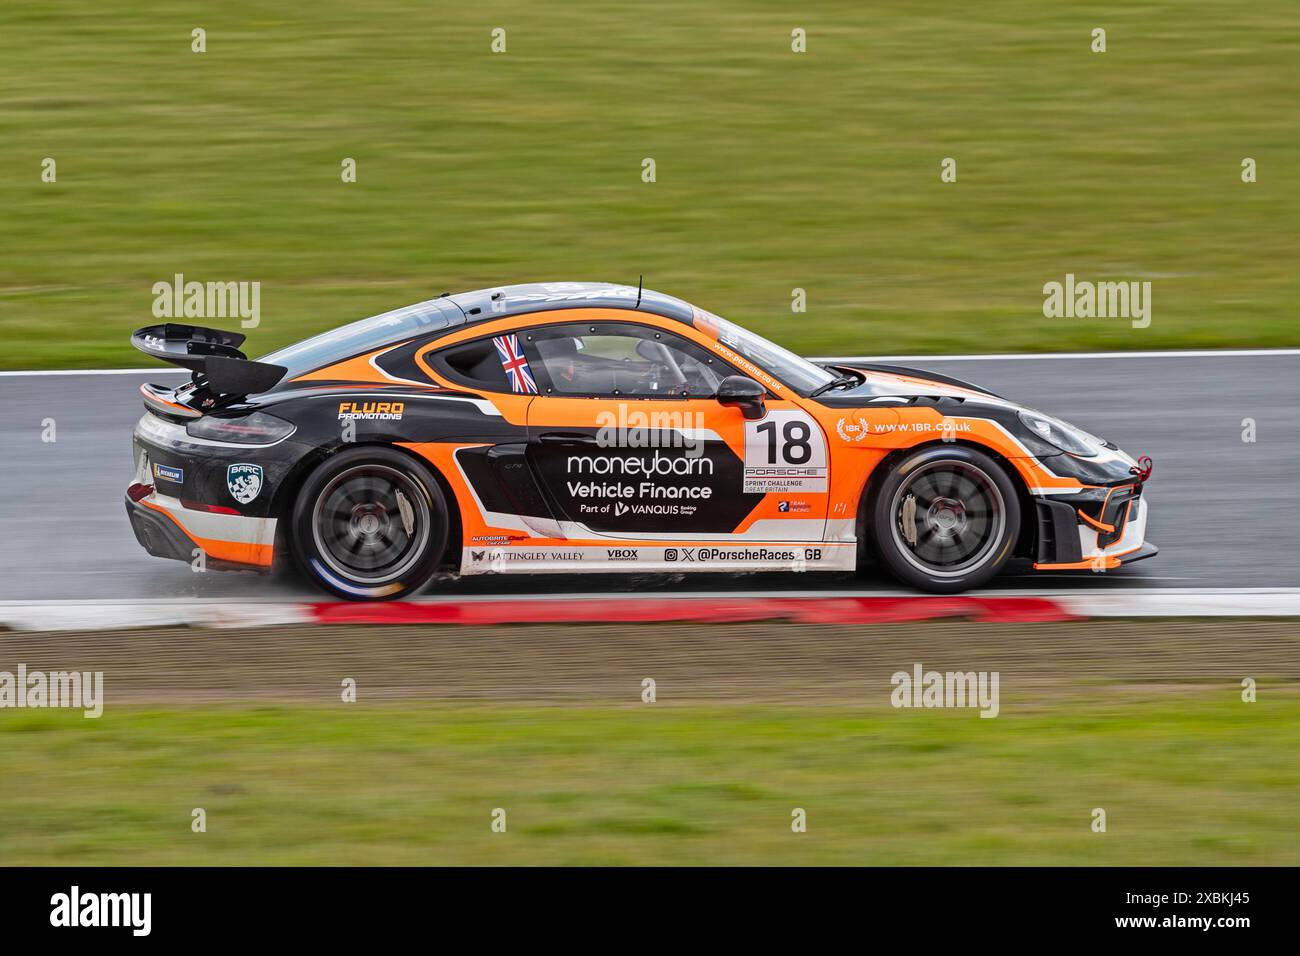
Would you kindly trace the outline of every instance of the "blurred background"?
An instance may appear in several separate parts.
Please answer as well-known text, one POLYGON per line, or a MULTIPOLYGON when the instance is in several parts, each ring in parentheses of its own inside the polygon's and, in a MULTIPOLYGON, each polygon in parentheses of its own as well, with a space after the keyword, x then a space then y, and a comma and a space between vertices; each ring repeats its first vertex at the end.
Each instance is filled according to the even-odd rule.
MULTIPOLYGON (((730 318, 808 356, 1278 347, 1298 344, 1300 11, 1292 0, 985 4, 711 2, 230 2, 47 0, 0 10, 0 369, 139 368, 128 333, 153 321, 154 282, 261 282, 261 325, 249 332, 250 355, 442 292, 527 281, 636 280, 730 318), (1152 282, 1152 323, 1044 318, 1043 283, 1079 279, 1152 282), (943 159, 956 160, 956 182, 940 181, 943 159), (1256 161, 1258 182, 1242 182, 1244 159, 1256 161)), ((1300 638, 1295 622, 1163 623, 997 625, 535 627, 0 633, 0 667, 104 670, 106 713, 0 710, 0 863, 1145 864, 1299 863, 1300 638), (918 662, 945 670, 1002 670, 1005 700, 996 721, 965 711, 892 710, 888 675, 918 662), (1240 701, 1245 676, 1262 682, 1257 704, 1240 701), (358 703, 341 703, 340 681, 358 680, 358 703), (1107 834, 1089 829, 1096 807, 1111 814, 1107 834), (660 680, 658 701, 641 701, 643 678, 660 680), (808 832, 791 832, 792 809, 807 810, 808 832), (490 831, 493 809, 508 811, 508 832, 490 831), (191 831, 193 809, 207 810, 207 832, 191 831)), ((9 507, 29 514, 6 577, 27 596, 60 584, 71 560, 96 597, 115 596, 122 576, 163 594, 120 513, 134 381, 76 393, 126 408, 118 463, 78 454, 78 422, 63 422, 59 446, 34 446, 36 424, 70 379, 4 378, 9 432, 8 487, 80 487, 113 469, 111 500, 83 502, 140 565, 77 554, 25 498, 9 507)), ((1237 441, 1237 420, 1261 407, 1258 378, 1233 366, 1236 397, 1191 449, 1178 416, 1155 434, 1182 475, 1180 515, 1194 514, 1207 443, 1237 441)), ((1122 406, 1134 435, 1152 434, 1141 414, 1142 380, 1100 364, 1073 387, 1095 389, 1095 417, 1122 406)), ((1294 424, 1276 422, 1259 482, 1290 483, 1294 424)), ((1160 540, 1203 553, 1209 531, 1190 520, 1160 540)), ((1214 458, 1217 501, 1241 466, 1225 452, 1214 458)), ((1287 536, 1270 491, 1254 516, 1287 536)))
POLYGON ((593 279, 636 283, 681 296, 807 354, 884 354, 1295 345, 1291 308, 1300 296, 1300 190, 1295 189, 1300 12, 1287 0, 1265 0, 1231 9, 1207 0, 1076 5, 994 0, 974 10, 916 2, 787 4, 731 0, 703 4, 366 2, 124 2, 113 6, 52 0, 0 12, 0 330, 5 368, 139 365, 125 337, 151 320, 152 284, 180 273, 196 281, 261 281, 262 324, 250 338, 255 353, 444 291, 536 280, 593 279), (1153 282, 1154 322, 1143 330, 1122 321, 1044 319, 1042 285, 1065 276, 1153 282), (808 314, 791 313, 791 289, 806 290, 808 314), (41 161, 56 159, 58 183, 41 182, 41 161), (942 159, 957 160, 957 182, 940 182, 942 159), (1258 162, 1258 182, 1240 181, 1245 157, 1258 162), (1092 53, 1092 29, 1106 29, 1106 53, 1092 53), (343 159, 356 160, 357 182, 341 182, 343 159), (193 29, 206 30, 206 53, 191 52, 193 29), (792 53, 793 30, 806 31, 806 53, 792 53), (655 159, 656 182, 642 182, 643 159, 655 159), (505 30, 505 53, 490 50, 496 28, 505 30))

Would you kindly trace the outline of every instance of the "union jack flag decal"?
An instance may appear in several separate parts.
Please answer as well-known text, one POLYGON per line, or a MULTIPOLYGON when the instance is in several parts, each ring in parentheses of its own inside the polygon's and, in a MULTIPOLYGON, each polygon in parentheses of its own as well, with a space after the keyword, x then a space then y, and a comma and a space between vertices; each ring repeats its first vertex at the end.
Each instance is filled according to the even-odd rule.
POLYGON ((497 350, 500 360, 509 380, 513 393, 538 394, 539 391, 519 342, 517 334, 511 334, 495 337, 493 341, 497 350))

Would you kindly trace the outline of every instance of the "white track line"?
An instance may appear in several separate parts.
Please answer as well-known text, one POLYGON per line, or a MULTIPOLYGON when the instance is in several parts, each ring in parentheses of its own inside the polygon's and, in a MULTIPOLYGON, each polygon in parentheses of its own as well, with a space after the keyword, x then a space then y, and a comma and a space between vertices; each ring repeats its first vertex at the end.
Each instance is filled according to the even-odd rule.
MULTIPOLYGON (((1295 356, 1300 355, 1300 349, 1226 349, 1222 350, 1184 350, 1105 352, 975 354, 961 355, 858 356, 820 357, 810 360, 822 362, 892 363, 905 362, 983 361, 1055 359, 1120 359, 1143 358, 1221 358, 1295 356)), ((189 374, 187 369, 161 368, 33 370, 18 370, 0 371, 0 377, 78 375, 118 375, 189 374)))
MULTIPOLYGON (((0 625, 16 630, 100 630, 184 625, 231 628, 314 623, 317 619, 313 605, 322 602, 240 602, 233 600, 195 601, 174 599, 145 602, 115 601, 0 601, 0 625)), ((1036 598, 1051 601, 1067 612, 1083 617, 1300 617, 1300 588, 1247 588, 1225 589, 1200 588, 1134 589, 1082 591, 979 591, 953 598, 1036 598)), ((779 597, 820 599, 878 597, 944 600, 942 596, 919 595, 913 592, 871 590, 844 592, 783 592, 779 597)), ((621 600, 654 599, 663 595, 629 593, 520 596, 521 600, 621 600)), ((739 599, 775 596, 772 592, 704 592, 674 597, 679 603, 691 599, 739 599)), ((502 600, 500 595, 477 595, 421 599, 420 604, 487 603, 502 600)))

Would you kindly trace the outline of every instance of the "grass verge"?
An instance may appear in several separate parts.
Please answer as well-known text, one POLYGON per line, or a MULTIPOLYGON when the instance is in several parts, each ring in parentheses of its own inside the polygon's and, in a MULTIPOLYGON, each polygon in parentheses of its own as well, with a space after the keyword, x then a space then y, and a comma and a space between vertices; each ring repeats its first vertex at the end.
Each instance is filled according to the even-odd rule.
POLYGON ((1300 863, 1294 823, 1300 812, 1300 697, 1264 689, 1257 704, 1242 704, 1234 687, 1217 686, 1005 699, 998 719, 980 719, 975 712, 766 705, 582 707, 451 704, 109 708, 98 722, 64 711, 0 713, 5 772, 0 778, 0 864, 952 864, 1211 865, 1300 863), (1091 832, 1092 811, 1100 806, 1107 813, 1107 833, 1091 832), (493 808, 506 809, 507 833, 490 832, 493 808), (191 810, 206 810, 207 833, 191 833, 191 810), (791 811, 807 811, 808 832, 791 833, 791 811))

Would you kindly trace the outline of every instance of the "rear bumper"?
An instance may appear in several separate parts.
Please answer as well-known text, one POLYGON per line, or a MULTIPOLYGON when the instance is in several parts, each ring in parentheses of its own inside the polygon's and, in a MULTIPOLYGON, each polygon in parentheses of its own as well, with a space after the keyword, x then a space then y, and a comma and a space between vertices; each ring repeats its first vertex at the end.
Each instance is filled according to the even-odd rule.
POLYGON ((126 497, 127 512, 137 541, 153 556, 192 562, 201 551, 206 568, 232 567, 267 570, 273 565, 276 519, 210 512, 186 507, 178 500, 155 492, 139 500, 126 497))
POLYGON ((194 556, 193 552, 196 546, 176 524, 156 512, 133 500, 128 496, 124 501, 132 529, 139 544, 150 554, 156 557, 166 558, 190 562, 194 556))
POLYGON ((275 491, 297 457, 299 446, 284 442, 260 446, 221 443, 190 437, 183 426, 147 413, 137 423, 133 437, 136 472, 125 505, 138 542, 153 556, 194 562, 199 548, 206 568, 269 569, 274 558, 277 521, 272 506, 275 491), (251 494, 236 498, 230 479, 231 468, 257 473, 258 481, 251 494))

